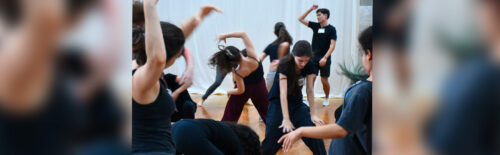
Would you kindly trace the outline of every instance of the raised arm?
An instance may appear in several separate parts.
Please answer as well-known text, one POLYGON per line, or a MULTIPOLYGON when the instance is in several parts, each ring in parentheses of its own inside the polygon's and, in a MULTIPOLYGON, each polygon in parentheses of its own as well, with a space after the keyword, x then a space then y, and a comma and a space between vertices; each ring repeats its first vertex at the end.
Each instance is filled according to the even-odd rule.
POLYGON ((151 99, 145 97, 147 93, 151 93, 154 87, 158 86, 158 80, 161 76, 166 63, 167 56, 162 34, 159 18, 157 13, 156 6, 158 0, 144 0, 145 27, 146 38, 145 39, 146 52, 147 60, 144 66, 138 68, 132 79, 133 84, 132 91, 133 98, 137 101, 143 103, 148 103, 151 99))
POLYGON ((287 76, 284 74, 280 73, 279 75, 280 89, 280 97, 282 113, 283 117, 283 121, 279 128, 283 128, 283 133, 287 133, 293 131, 295 128, 291 122, 290 120, 288 108, 288 101, 287 80, 287 76))
POLYGON ((180 29, 183 31, 185 38, 188 38, 190 35, 198 25, 199 24, 200 24, 203 19, 213 11, 215 11, 221 13, 222 13, 222 10, 214 6, 210 5, 206 5, 201 7, 200 12, 199 12, 190 18, 183 22, 183 24, 181 24, 180 29))
POLYGON ((248 56, 250 57, 257 58, 254 47, 251 41, 246 32, 242 31, 234 31, 236 32, 231 32, 226 34, 222 34, 218 36, 219 41, 223 40, 224 42, 226 39, 227 38, 240 38, 242 39, 246 49, 247 53, 248 56))
POLYGON ((306 20, 305 19, 308 14, 312 11, 318 8, 318 6, 319 5, 315 4, 313 5, 305 12, 300 16, 299 16, 298 20, 303 24, 306 26, 308 26, 308 23, 310 23, 306 20))

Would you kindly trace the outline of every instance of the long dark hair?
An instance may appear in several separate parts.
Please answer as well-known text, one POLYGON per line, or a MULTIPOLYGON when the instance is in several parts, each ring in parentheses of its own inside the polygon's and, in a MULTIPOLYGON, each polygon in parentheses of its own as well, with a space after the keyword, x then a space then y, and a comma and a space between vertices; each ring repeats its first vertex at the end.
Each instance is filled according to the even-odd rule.
POLYGON ((260 137, 256 134, 257 133, 247 126, 238 124, 231 122, 223 122, 225 123, 232 129, 237 136, 243 149, 245 155, 260 155, 261 153, 261 148, 259 138, 260 137))
POLYGON ((293 39, 290 35, 286 29, 285 24, 281 22, 277 22, 274 27, 274 34, 278 37, 272 44, 276 45, 277 43, 278 45, 284 42, 288 42, 291 45, 293 41, 293 39))
POLYGON ((145 19, 144 14, 144 12, 143 3, 139 1, 134 1, 133 3, 132 20, 132 25, 135 26, 144 26, 145 19))
POLYGON ((231 46, 226 46, 228 47, 219 46, 219 51, 214 54, 213 55, 209 61, 209 65, 216 67, 220 70, 225 73, 231 72, 232 70, 235 66, 242 58, 240 54, 240 52, 237 47, 231 46))
POLYGON ((303 56, 312 57, 312 50, 311 46, 309 42, 304 40, 299 40, 301 41, 296 42, 292 50, 292 54, 287 55, 281 59, 278 67, 282 70, 285 70, 286 73, 288 73, 287 78, 287 82, 288 92, 286 93, 290 94, 288 95, 297 93, 297 91, 301 91, 299 89, 298 79, 299 73, 297 73, 295 61, 294 56, 302 57, 303 56))
MULTIPOLYGON (((140 66, 144 65, 147 61, 145 44, 145 28, 140 24, 144 24, 144 13, 143 6, 142 2, 136 1, 133 4, 133 31, 132 35, 133 51, 132 58, 137 61, 135 62, 140 66)), ((167 56, 167 61, 171 60, 174 56, 178 55, 183 47, 185 42, 185 38, 183 33, 181 29, 175 25, 168 22, 161 21, 160 24, 162 32, 165 47, 167 56)))

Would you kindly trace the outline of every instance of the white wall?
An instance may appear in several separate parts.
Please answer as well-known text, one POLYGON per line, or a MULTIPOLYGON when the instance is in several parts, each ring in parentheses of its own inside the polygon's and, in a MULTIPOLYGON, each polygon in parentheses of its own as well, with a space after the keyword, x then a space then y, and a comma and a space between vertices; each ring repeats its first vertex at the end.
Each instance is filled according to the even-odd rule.
MULTIPOLYGON (((329 23, 336 27, 338 38, 335 50, 332 55, 331 75, 329 80, 331 85, 330 97, 343 97, 344 91, 350 84, 349 80, 339 74, 338 64, 344 63, 349 64, 355 64, 359 62, 357 58, 359 49, 356 41, 359 30, 359 0, 315 0, 311 1, 301 0, 294 1, 284 0, 253 0, 249 1, 237 0, 185 0, 181 1, 167 0, 160 0, 158 6, 160 20, 170 22, 178 25, 198 11, 201 6, 207 4, 211 4, 217 6, 225 12, 223 14, 213 13, 203 21, 188 39, 185 45, 192 50, 194 61, 194 74, 193 85, 189 90, 190 92, 203 93, 211 84, 215 79, 215 69, 208 66, 208 59, 217 51, 216 34, 239 30, 243 30, 248 33, 256 49, 257 54, 260 55, 266 46, 276 38, 273 32, 273 27, 276 22, 284 22, 289 32, 292 36, 295 42, 299 40, 306 40, 310 42, 312 38, 312 30, 300 23, 297 18, 313 4, 318 4, 320 8, 329 8, 331 15, 329 23)), ((185 67, 184 59, 180 58, 172 67, 168 68, 165 72, 181 75, 185 67)), ((228 75, 221 86, 215 91, 224 93, 233 86, 230 75, 228 75)), ((315 92, 316 96, 324 96, 319 76, 315 85, 315 92)), ((228 45, 234 45, 239 48, 244 48, 242 41, 238 39, 228 39, 228 45)), ((307 20, 316 21, 315 12, 313 12, 306 17, 307 20)), ((266 74, 269 62, 268 57, 263 63, 266 74)))

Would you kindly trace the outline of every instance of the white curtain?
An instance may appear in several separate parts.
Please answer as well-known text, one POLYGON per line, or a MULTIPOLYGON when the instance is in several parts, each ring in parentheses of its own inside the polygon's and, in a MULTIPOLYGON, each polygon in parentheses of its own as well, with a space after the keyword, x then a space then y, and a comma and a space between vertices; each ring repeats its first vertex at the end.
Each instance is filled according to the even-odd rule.
MULTIPOLYGON (((284 22, 294 41, 305 40, 311 42, 312 38, 312 30, 300 23, 297 18, 313 4, 318 4, 320 8, 328 8, 330 11, 329 23, 336 27, 338 37, 335 50, 332 55, 332 61, 330 81, 330 97, 343 97, 345 89, 350 86, 351 82, 344 76, 340 74, 339 64, 345 63, 349 66, 359 63, 359 50, 357 39, 360 28, 359 21, 359 0, 300 0, 295 1, 283 0, 194 0, 160 0, 158 6, 160 20, 170 22, 179 26, 185 20, 198 12, 201 6, 207 4, 211 4, 216 6, 223 10, 223 14, 213 13, 206 18, 197 28, 187 40, 185 45, 192 50, 194 61, 194 72, 193 85, 188 91, 203 94, 208 87, 214 82, 216 73, 214 69, 208 65, 208 61, 212 54, 217 51, 216 34, 240 30, 246 31, 249 35, 256 49, 257 55, 260 55, 266 46, 277 38, 273 33, 273 27, 276 22, 284 22)), ((171 67, 164 72, 181 75, 185 68, 185 61, 181 58, 171 67)), ((225 93, 228 89, 233 88, 232 78, 229 74, 222 84, 214 93, 225 93)), ((317 78, 315 86, 315 96, 320 97, 324 95, 319 77, 317 78)), ((233 45, 241 49, 245 47, 240 39, 228 39, 227 45, 233 45)), ((317 21, 314 10, 305 18, 310 21, 317 21)), ((268 73, 269 57, 263 63, 265 73, 268 73)))

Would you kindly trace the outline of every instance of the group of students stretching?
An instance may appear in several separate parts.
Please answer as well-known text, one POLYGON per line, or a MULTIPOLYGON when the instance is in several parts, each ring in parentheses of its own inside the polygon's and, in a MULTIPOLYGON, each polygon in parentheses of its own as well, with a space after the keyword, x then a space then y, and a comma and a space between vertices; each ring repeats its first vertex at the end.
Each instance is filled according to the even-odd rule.
MULTIPOLYGON (((300 137, 314 154, 327 154, 322 138, 339 138, 332 141, 330 152, 342 152, 346 154, 371 154, 371 74, 367 79, 359 81, 347 91, 342 112, 336 124, 325 125, 316 115, 315 107, 310 109, 303 101, 302 88, 306 84, 307 99, 311 107, 314 107, 313 83, 317 73, 321 70, 322 81, 327 81, 329 74, 330 56, 335 46, 336 34, 335 28, 327 23, 330 12, 326 9, 320 9, 316 12, 319 23, 305 21, 304 17, 319 6, 314 5, 300 17, 299 21, 314 30, 312 46, 307 40, 296 41, 290 51, 293 42, 283 23, 279 22, 275 25, 274 32, 278 38, 266 48, 265 53, 258 57, 253 44, 248 35, 243 30, 219 35, 217 40, 225 42, 227 38, 240 38, 243 42, 246 49, 240 50, 233 46, 219 45, 219 50, 209 59, 209 64, 217 68, 217 81, 202 98, 203 102, 220 83, 226 74, 231 73, 235 87, 227 92, 230 95, 221 121, 206 119, 193 119, 196 107, 186 90, 191 84, 190 75, 178 77, 171 74, 164 75, 163 70, 172 65, 177 57, 183 55, 190 64, 190 52, 184 45, 185 40, 202 20, 212 11, 223 12, 215 6, 203 6, 200 11, 179 27, 159 20, 156 8, 157 0, 146 0, 134 3, 133 54, 134 62, 132 95, 133 107, 133 123, 132 150, 134 154, 274 154, 282 147, 286 152, 300 137), (248 99, 252 101, 266 125, 265 138, 261 145, 259 137, 253 130, 244 125, 236 124, 248 99), (269 55, 271 59, 270 72, 265 79, 261 61, 269 55), (315 128, 314 122, 322 125, 315 128)), ((363 51, 363 63, 367 71, 371 73, 372 60, 371 37, 371 27, 362 33, 359 38, 363 51)))

